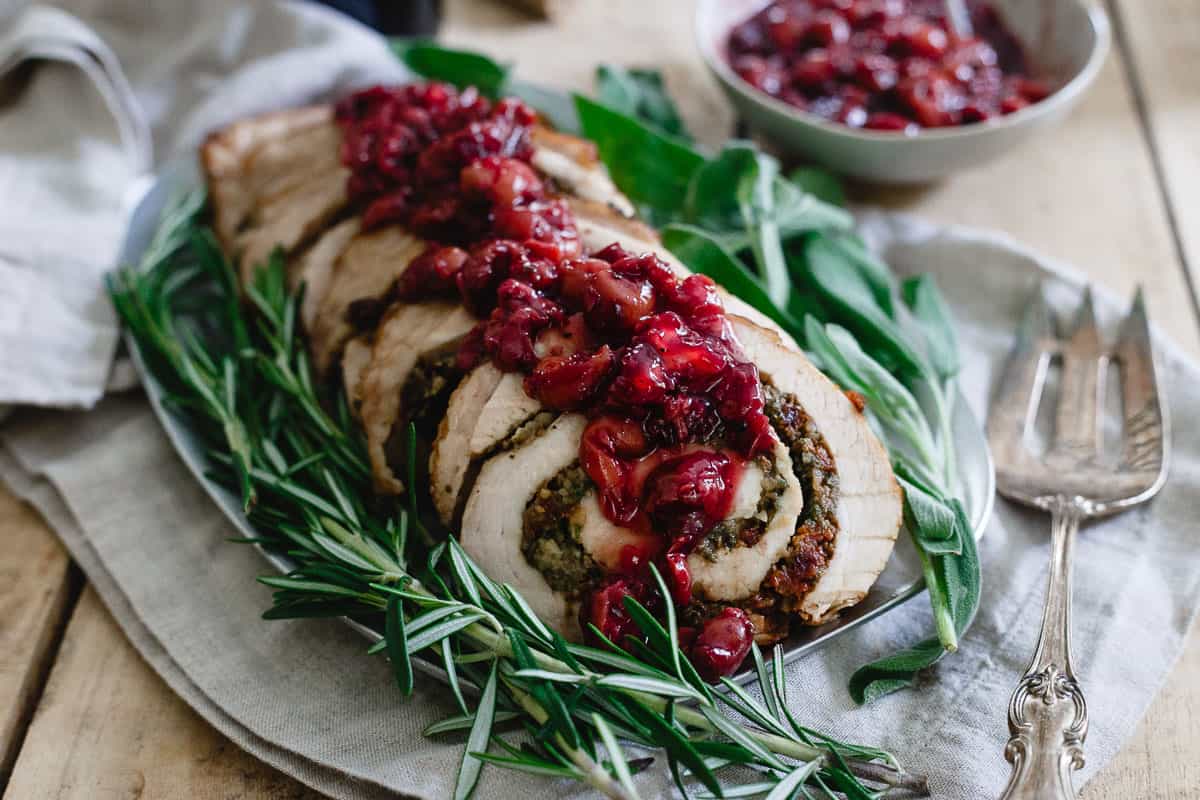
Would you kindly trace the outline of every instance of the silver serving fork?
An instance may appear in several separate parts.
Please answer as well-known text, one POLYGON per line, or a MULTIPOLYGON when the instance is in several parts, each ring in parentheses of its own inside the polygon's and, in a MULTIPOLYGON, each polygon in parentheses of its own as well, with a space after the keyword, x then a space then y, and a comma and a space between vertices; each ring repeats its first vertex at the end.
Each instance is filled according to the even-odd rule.
POLYGON ((1086 293, 1070 335, 1061 339, 1057 336, 1055 320, 1039 289, 1029 305, 988 419, 988 439, 997 467, 997 489, 1006 498, 1050 512, 1052 519, 1052 559, 1042 626, 1035 653, 1010 700, 1008 716, 1010 735, 1004 754, 1014 768, 1001 800, 1068 800, 1075 797, 1070 773, 1084 766, 1083 745, 1088 726, 1086 703, 1070 662, 1071 555, 1080 520, 1112 514, 1148 500, 1164 485, 1169 457, 1169 429, 1166 406, 1160 393, 1144 299, 1140 288, 1122 325, 1115 348, 1106 348, 1096 326, 1090 287, 1086 293), (1115 464, 1100 461, 1104 373, 1114 363, 1120 367, 1123 429, 1121 455, 1115 464), (1029 445, 1049 366, 1053 358, 1062 358, 1054 436, 1044 455, 1035 455, 1029 445))

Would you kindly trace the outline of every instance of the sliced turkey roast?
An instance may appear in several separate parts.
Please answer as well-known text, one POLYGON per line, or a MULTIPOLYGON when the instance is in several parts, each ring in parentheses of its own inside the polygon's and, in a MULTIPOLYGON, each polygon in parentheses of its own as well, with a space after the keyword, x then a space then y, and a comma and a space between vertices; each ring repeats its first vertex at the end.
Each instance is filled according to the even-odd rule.
MULTIPOLYGON (((211 136, 201 151, 219 238, 245 280, 279 247, 288 261, 289 285, 307 287, 300 314, 318 376, 340 376, 347 402, 362 425, 378 492, 391 495, 405 488, 397 446, 409 420, 420 420, 427 438, 429 495, 442 522, 460 534, 464 548, 490 576, 517 588, 540 617, 572 639, 580 636, 578 602, 593 583, 622 569, 623 547, 653 549, 655 533, 614 525, 602 511, 596 490, 580 467, 580 440, 589 419, 580 413, 552 413, 525 392, 523 373, 504 372, 487 360, 463 374, 453 354, 477 321, 457 302, 395 302, 392 285, 428 244, 396 224, 364 230, 357 205, 349 204, 340 152, 341 132, 328 106, 267 115, 236 124, 211 136), (538 524, 549 520, 554 536, 540 539, 538 524)), ((770 641, 786 633, 788 619, 819 625, 863 598, 889 558, 901 520, 901 494, 884 450, 855 404, 810 363, 788 335, 758 310, 719 290, 744 358, 758 366, 776 438, 768 452, 745 462, 729 513, 686 559, 696 606, 733 605, 749 612, 760 640, 770 641)), ((690 273, 634 215, 633 205, 614 186, 590 142, 534 126, 532 165, 556 197, 567 199, 584 252, 595 253, 615 242, 633 253, 654 252, 680 277, 690 273)), ((688 447, 720 449, 717 441, 688 447)))

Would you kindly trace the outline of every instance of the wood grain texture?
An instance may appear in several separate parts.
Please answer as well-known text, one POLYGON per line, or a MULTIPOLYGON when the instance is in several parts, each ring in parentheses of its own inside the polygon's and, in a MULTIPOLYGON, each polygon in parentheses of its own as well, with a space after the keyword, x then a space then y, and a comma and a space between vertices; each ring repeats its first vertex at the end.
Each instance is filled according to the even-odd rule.
MULTIPOLYGON (((1081 107, 1061 129, 992 164, 933 186, 903 191, 854 186, 854 199, 943 221, 1003 230, 1029 247, 1074 264, 1096 282, 1127 294, 1137 282, 1147 283, 1152 316, 1191 353, 1200 355, 1200 338, 1179 251, 1196 267, 1200 252, 1200 38, 1200 3, 1195 0, 1114 0, 1127 27, 1124 38, 1135 48, 1132 63, 1148 118, 1144 127, 1119 48, 1081 107), (1166 183, 1158 182, 1153 151, 1157 151, 1166 183)), ((74 613, 47 688, 28 732, 5 799, 98 797, 307 798, 317 796, 237 749, 188 709, 140 660, 92 593, 86 592, 74 613)), ((714 145, 731 135, 733 119, 717 87, 709 80, 692 46, 690 0, 579 0, 557 22, 538 22, 500 3, 446 0, 443 38, 450 44, 476 48, 515 62, 521 75, 564 88, 589 89, 595 63, 651 64, 662 68, 691 128, 704 143, 714 145)), ((1187 651, 1124 751, 1086 789, 1083 800, 1200 798, 1200 637, 1193 632, 1187 651)), ((11 660, 7 643, 28 641, 10 634, 9 616, 11 602, 16 595, 0 584, 0 752, 5 742, 5 713, 15 706, 10 664, 35 663, 35 658, 11 660)), ((11 511, 0 491, 0 542, 51 543, 39 521, 26 511, 11 511), (7 523, 20 518, 20 530, 7 523)), ((41 616, 53 619, 55 591, 50 591, 41 616)), ((7 579, 6 548, 0 550, 0 580, 7 579)), ((38 636, 47 628, 35 621, 21 623, 38 636)))
POLYGON ((1118 39, 1130 49, 1129 67, 1141 102, 1145 125, 1157 157, 1163 189, 1169 201, 1172 219, 1181 255, 1191 274, 1193 292, 1200 286, 1200 123, 1200 4, 1195 0, 1155 0, 1149 3, 1136 0, 1109 0, 1118 39))
POLYGON ((941 222, 998 230, 1008 234, 1024 246, 1074 266, 1092 280, 1129 297, 1137 284, 1145 285, 1151 317, 1192 354, 1200 356, 1200 331, 1176 250, 1151 155, 1138 120, 1134 97, 1123 70, 1123 55, 1115 48, 1093 87, 1074 114, 1060 127, 993 162, 935 185, 913 189, 854 188, 852 195, 859 202, 917 214, 941 222))
POLYGON ((33 509, 19 500, 4 487, 0 485, 0 789, 5 784, 49 669, 71 596, 70 566, 66 553, 33 509))
MULTIPOLYGON (((1125 48, 1128 69, 1139 103, 1145 132, 1158 169, 1159 187, 1166 201, 1177 250, 1173 263, 1190 271, 1192 292, 1200 283, 1200 171, 1200 3, 1195 0, 1156 0, 1148 3, 1135 0, 1109 0, 1119 43, 1125 48)), ((1184 654, 1123 751, 1085 791, 1084 800, 1151 797, 1175 800, 1200 797, 1200 636, 1194 627, 1184 654)), ((1132 272, 1155 273, 1155 264, 1140 264, 1132 272)))
POLYGON ((4 800, 91 800, 95 798, 154 798, 310 800, 321 796, 242 751, 209 726, 162 682, 129 644, 90 586, 85 590, 69 622, 58 657, 16 763, 4 800))

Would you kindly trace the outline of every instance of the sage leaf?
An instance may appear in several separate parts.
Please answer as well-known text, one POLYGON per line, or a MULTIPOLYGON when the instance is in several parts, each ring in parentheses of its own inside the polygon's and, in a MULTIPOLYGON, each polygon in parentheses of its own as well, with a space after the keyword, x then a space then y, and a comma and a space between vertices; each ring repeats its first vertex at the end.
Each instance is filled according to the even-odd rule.
POLYGON ((806 240, 802 259, 793 259, 789 262, 794 276, 817 291, 835 313, 835 321, 853 331, 877 360, 905 375, 918 376, 927 371, 922 356, 909 341, 900 327, 880 304, 878 297, 881 287, 873 287, 860 271, 848 264, 844 245, 829 237, 813 236, 806 240))
POLYGON ((716 156, 705 161, 694 173, 688 185, 683 212, 684 219, 707 230, 736 230, 741 234, 738 239, 742 246, 749 246, 749 239, 744 229, 738 190, 745 176, 757 174, 757 151, 751 143, 735 141, 725 144, 716 156))
MULTIPOLYGON (((952 504, 955 510, 962 546, 960 554, 930 555, 935 576, 946 596, 955 629, 960 637, 969 628, 977 611, 981 589, 981 574, 976 542, 963 506, 957 502, 952 504)), ((909 686, 919 672, 940 660, 947 652, 938 638, 932 637, 899 652, 861 667, 850 677, 849 690, 852 697, 858 703, 865 703, 909 686)))
POLYGON ((512 77, 510 67, 476 52, 443 47, 425 40, 393 39, 390 43, 393 52, 414 72, 424 77, 453 84, 460 88, 474 86, 486 95, 494 98, 507 95, 516 96, 534 108, 558 130, 570 133, 579 133, 579 123, 572 103, 566 93, 550 90, 512 77))
POLYGON ((706 161, 702 155, 674 138, 659 133, 641 122, 580 95, 574 95, 574 101, 583 134, 593 141, 614 182, 623 193, 642 210, 651 224, 665 224, 678 217, 682 211, 689 183, 693 175, 706 161))
POLYGON ((775 182, 778 177, 779 166, 776 159, 755 151, 753 168, 743 173, 737 183, 736 194, 743 223, 749 232, 751 247, 768 295, 774 305, 781 307, 786 304, 790 290, 790 281, 784 256, 776 205, 775 182))
POLYGON ((890 268, 869 249, 860 237, 850 232, 839 236, 829 236, 828 240, 846 261, 848 267, 852 268, 869 287, 879 307, 891 318, 895 318, 895 279, 890 268))
POLYGON ((740 262, 726 251, 713 236, 704 230, 690 225, 673 224, 662 231, 662 243, 694 272, 706 275, 793 334, 801 328, 796 319, 773 303, 758 278, 743 267, 740 262))
POLYGON ((656 127, 660 131, 690 143, 692 139, 673 101, 667 92, 660 71, 644 69, 628 69, 618 66, 602 64, 596 69, 596 99, 603 104, 630 117, 636 118, 656 127))
POLYGON ((816 167, 806 166, 797 168, 787 175, 788 180, 809 194, 813 195, 825 203, 844 209, 848 205, 841 181, 832 172, 816 167))
POLYGON ((905 520, 910 532, 920 543, 928 553, 949 554, 957 554, 961 552, 961 544, 956 513, 953 506, 903 478, 897 477, 905 492, 905 520))
POLYGON ((772 189, 775 195, 776 217, 781 239, 788 240, 798 235, 818 231, 849 231, 853 225, 853 217, 842 208, 822 201, 818 196, 806 192, 798 185, 780 176, 776 176, 773 181, 772 189))
POLYGON ((474 86, 490 97, 496 97, 501 94, 509 72, 509 67, 498 63, 480 53, 443 47, 423 40, 395 39, 390 43, 393 51, 403 63, 415 72, 425 77, 453 84, 459 87, 474 86))
POLYGON ((951 313, 932 277, 926 274, 906 279, 901 286, 901 293, 905 303, 918 322, 924 335, 927 355, 932 366, 944 381, 956 376, 960 368, 957 343, 951 313))

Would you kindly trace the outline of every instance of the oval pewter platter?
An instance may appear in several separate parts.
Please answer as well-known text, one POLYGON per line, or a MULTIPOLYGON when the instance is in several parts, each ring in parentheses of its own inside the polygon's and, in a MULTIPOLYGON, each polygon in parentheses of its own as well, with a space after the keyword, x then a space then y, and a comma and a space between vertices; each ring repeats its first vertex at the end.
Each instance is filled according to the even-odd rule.
MULTIPOLYGON (((901 532, 890 560, 865 599, 842 613, 836 621, 796 632, 783 643, 785 664, 822 647, 837 636, 894 609, 920 593, 925 587, 920 562, 909 536, 901 532)), ((961 397, 954 407, 953 430, 958 458, 958 479, 976 539, 981 538, 992 513, 995 490, 995 475, 985 433, 961 397)), ((209 465, 202 446, 181 419, 171 414, 164 404, 161 388, 145 367, 133 338, 126 332, 125 340, 157 418, 185 464, 243 538, 255 538, 257 534, 241 511, 240 499, 227 489, 205 478, 209 465)), ((201 180, 194 159, 181 159, 168 164, 148 186, 133 208, 118 264, 137 264, 152 237, 163 209, 170 197, 198 186, 201 180)), ((292 570, 291 560, 255 545, 274 569, 285 574, 292 570)), ((434 678, 446 682, 445 672, 434 662, 415 657, 413 666, 434 678)), ((373 643, 382 639, 381 632, 354 620, 342 620, 373 643)), ((755 678, 753 669, 744 669, 733 678, 742 684, 755 678)))

